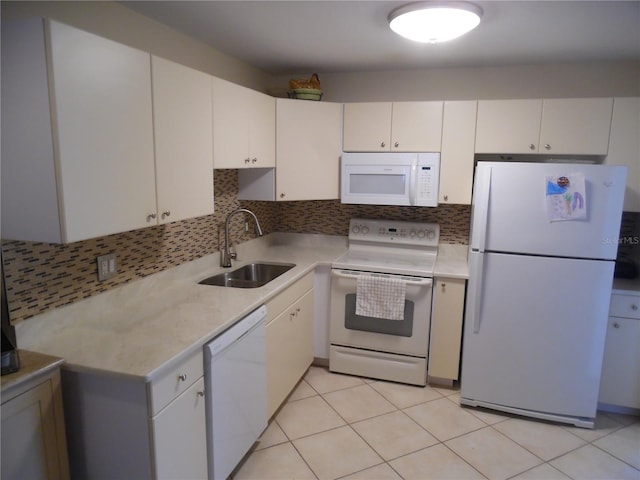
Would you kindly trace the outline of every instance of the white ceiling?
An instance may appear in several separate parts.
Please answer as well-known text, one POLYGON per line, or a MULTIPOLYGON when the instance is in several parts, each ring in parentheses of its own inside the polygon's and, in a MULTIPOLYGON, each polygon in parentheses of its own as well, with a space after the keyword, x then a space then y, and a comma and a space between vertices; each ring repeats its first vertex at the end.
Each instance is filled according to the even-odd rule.
POLYGON ((484 12, 480 27, 459 39, 437 45, 417 44, 396 35, 388 28, 387 17, 391 10, 410 1, 316 1, 312 0, 292 1, 219 1, 124 1, 125 6, 209 44, 219 50, 272 74, 312 72, 328 73, 419 68, 449 67, 496 66, 524 64, 640 60, 640 1, 526 1, 476 1, 484 12))

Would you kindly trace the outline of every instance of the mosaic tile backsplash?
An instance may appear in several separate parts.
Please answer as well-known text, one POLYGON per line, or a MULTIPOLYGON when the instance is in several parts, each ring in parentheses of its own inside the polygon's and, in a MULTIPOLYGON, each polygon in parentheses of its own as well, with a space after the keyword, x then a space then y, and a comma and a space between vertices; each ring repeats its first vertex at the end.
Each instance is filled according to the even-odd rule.
MULTIPOLYGON (((458 205, 443 205, 436 208, 359 205, 343 205, 338 200, 322 201, 275 202, 242 201, 237 199, 238 186, 236 170, 216 170, 214 176, 215 214, 65 245, 3 240, 2 246, 5 265, 5 271, 12 322, 18 322, 53 308, 72 303, 137 279, 219 251, 223 241, 224 222, 228 214, 239 207, 248 208, 256 214, 265 233, 276 232, 316 233, 347 236, 349 220, 353 217, 438 222, 441 227, 441 242, 467 244, 469 234, 470 206, 458 205), (112 252, 117 253, 118 275, 104 282, 98 282, 96 257, 112 252)), ((236 215, 231 222, 231 238, 235 244, 254 238, 252 224, 245 233, 243 215, 236 215)))

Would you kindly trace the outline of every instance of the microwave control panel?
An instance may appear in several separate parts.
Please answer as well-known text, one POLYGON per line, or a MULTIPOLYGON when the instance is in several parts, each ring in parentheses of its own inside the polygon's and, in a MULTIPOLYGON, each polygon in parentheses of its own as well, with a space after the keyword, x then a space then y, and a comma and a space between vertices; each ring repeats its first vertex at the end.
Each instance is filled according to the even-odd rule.
POLYGON ((424 154, 419 154, 416 167, 416 192, 415 205, 420 206, 437 206, 438 202, 439 170, 439 156, 424 154))

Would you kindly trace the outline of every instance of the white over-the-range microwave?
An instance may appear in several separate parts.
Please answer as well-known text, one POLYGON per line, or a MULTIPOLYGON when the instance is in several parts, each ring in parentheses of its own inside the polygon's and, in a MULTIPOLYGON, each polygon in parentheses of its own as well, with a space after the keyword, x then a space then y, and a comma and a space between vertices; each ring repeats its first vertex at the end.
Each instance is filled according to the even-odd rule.
POLYGON ((396 153, 392 152, 358 153, 344 152, 341 159, 341 202, 351 204, 366 204, 412 206, 437 206, 438 202, 439 173, 440 165, 440 153, 431 152, 427 153, 396 153))

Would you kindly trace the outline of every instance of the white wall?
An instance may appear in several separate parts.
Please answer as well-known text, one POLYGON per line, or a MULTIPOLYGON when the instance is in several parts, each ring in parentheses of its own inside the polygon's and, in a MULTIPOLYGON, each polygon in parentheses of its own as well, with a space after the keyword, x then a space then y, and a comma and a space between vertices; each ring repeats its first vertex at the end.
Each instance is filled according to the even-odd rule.
MULTIPOLYGON (((319 75, 323 92, 323 100, 339 102, 374 101, 446 100, 514 98, 544 98, 618 96, 640 96, 640 62, 537 65, 506 67, 449 68, 355 73, 324 73, 319 75)), ((275 77, 267 91, 275 96, 285 96, 289 78, 308 78, 310 74, 275 77)))
POLYGON ((254 89, 263 91, 268 82, 269 75, 251 66, 210 47, 197 40, 145 17, 115 2, 91 1, 50 1, 38 2, 24 1, 12 2, 0 1, 2 22, 18 16, 38 16, 51 18, 59 21, 113 40, 222 78, 254 89))
MULTIPOLYGON (((589 97, 606 96, 640 96, 640 62, 537 65, 506 67, 451 68, 349 73, 321 73, 320 78, 324 94, 323 100, 336 102, 363 101, 517 98, 589 97)), ((308 78, 311 74, 272 76, 208 46, 201 42, 139 14, 115 2, 73 1, 8 2, 1 1, 2 19, 25 15, 46 16, 237 83, 278 96, 285 96, 289 78, 308 78)))

